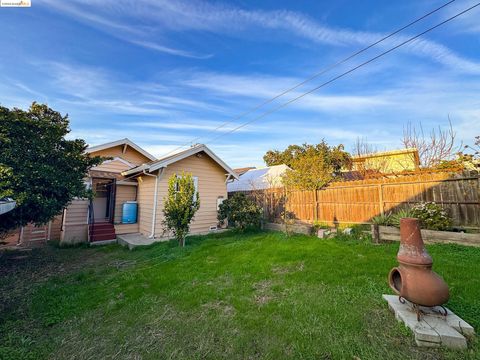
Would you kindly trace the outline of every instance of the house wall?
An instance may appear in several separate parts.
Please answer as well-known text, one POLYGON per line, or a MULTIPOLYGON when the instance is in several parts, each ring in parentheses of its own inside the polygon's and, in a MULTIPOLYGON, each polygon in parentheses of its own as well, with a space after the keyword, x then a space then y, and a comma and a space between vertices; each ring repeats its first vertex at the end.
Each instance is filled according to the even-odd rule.
POLYGON ((146 157, 129 146, 124 154, 123 151, 123 145, 118 146, 112 147, 107 149, 96 151, 89 154, 92 156, 117 157, 120 157, 133 164, 138 165, 152 161, 146 157))
POLYGON ((407 171, 415 171, 418 167, 418 156, 416 151, 410 152, 400 152, 394 153, 394 152, 386 154, 379 153, 378 155, 365 156, 353 159, 353 170, 361 171, 364 170, 377 170, 381 172, 388 173, 407 171))
POLYGON ((123 213, 123 204, 127 201, 135 201, 137 198, 137 186, 131 185, 117 185, 116 192, 116 196, 114 216, 114 222, 116 234, 137 233, 139 228, 138 221, 138 213, 137 216, 137 223, 133 224, 121 224, 123 213))
POLYGON ((137 187, 132 185, 117 185, 116 192, 115 206, 114 215, 114 224, 121 223, 123 213, 122 210, 123 204, 127 201, 135 201, 137 193, 137 187))
POLYGON ((50 240, 60 240, 61 233, 62 215, 59 215, 45 225, 37 226, 31 223, 24 226, 22 231, 21 227, 9 233, 9 234, 0 244, 0 249, 5 248, 16 248, 19 246, 29 248, 44 245, 50 240))
POLYGON ((67 208, 65 213, 62 233, 61 231, 60 243, 65 244, 73 244, 81 242, 86 242, 88 235, 88 200, 78 199, 73 201, 67 208))
POLYGON ((148 237, 151 233, 151 228, 153 212, 153 204, 155 183, 155 179, 154 177, 142 175, 138 179, 138 192, 137 196, 138 208, 138 218, 139 232, 148 237))
MULTIPOLYGON (((197 212, 194 219, 191 224, 190 229, 190 234, 208 233, 210 226, 217 226, 217 199, 220 197, 227 198, 227 191, 225 181, 226 177, 225 170, 221 167, 205 153, 201 153, 201 156, 193 155, 168 166, 164 170, 158 184, 157 212, 156 216, 155 237, 169 236, 163 233, 163 210, 164 198, 167 196, 168 180, 173 174, 180 174, 184 171, 190 173, 194 176, 198 177, 198 188, 200 199, 200 208, 197 212)), ((141 233, 147 236, 151 234, 151 224, 152 218, 155 178, 152 177, 142 176, 139 182, 139 189, 138 196, 140 221, 139 225, 139 229, 141 233)))

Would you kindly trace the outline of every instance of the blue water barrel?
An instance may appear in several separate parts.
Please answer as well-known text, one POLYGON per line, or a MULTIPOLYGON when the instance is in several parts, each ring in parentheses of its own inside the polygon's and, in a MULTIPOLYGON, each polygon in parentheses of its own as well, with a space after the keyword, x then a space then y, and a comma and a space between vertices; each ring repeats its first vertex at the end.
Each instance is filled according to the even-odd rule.
POLYGON ((137 208, 138 206, 136 201, 128 201, 123 204, 122 209, 122 223, 125 224, 132 224, 137 222, 137 208))

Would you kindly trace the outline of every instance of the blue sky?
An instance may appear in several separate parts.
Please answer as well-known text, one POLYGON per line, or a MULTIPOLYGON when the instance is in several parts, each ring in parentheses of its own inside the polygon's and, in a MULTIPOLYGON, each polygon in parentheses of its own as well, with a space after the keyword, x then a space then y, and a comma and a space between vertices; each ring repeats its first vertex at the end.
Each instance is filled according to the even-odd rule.
MULTIPOLYGON (((323 138, 332 145, 343 143, 349 151, 357 137, 365 137, 380 150, 400 148, 403 128, 407 123, 422 124, 425 129, 447 125, 449 115, 460 140, 470 143, 480 130, 480 7, 422 38, 279 111, 234 133, 209 143, 209 139, 218 135, 209 133, 219 125, 384 35, 446 2, 442 1, 246 1, 224 2, 139 0, 32 0, 32 8, 0 8, 0 102, 2 106, 26 108, 33 101, 44 102, 55 109, 70 116, 72 136, 85 138, 92 145, 127 137, 159 156, 198 136, 232 166, 263 165, 262 156, 269 148, 281 149, 292 143, 317 143, 323 138)), ((309 89, 469 6, 475 2, 458 0, 438 13, 377 47, 266 107, 264 111, 309 89)), ((223 127, 224 132, 261 113, 257 112, 223 127)))

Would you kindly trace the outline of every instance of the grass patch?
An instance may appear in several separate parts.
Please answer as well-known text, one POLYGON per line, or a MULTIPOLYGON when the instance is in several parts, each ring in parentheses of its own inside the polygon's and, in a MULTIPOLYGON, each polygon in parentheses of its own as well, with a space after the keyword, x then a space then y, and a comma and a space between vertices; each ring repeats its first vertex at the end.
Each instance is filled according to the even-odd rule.
MULTIPOLYGON (((19 260, 13 252, 0 257, 0 359, 39 359, 44 358, 67 359, 115 358, 128 359, 197 358, 251 358, 390 359, 439 359, 480 358, 479 342, 472 338, 466 351, 417 348, 410 333, 396 321, 381 298, 382 293, 390 293, 386 280, 388 272, 396 263, 397 244, 373 245, 365 241, 357 241, 355 236, 324 240, 300 235, 288 237, 280 233, 268 232, 241 234, 232 232, 201 237, 189 237, 186 248, 179 248, 174 241, 130 251, 115 245, 91 248, 62 249, 55 247, 36 250, 19 260)), ((435 260, 434 267, 450 285, 452 299, 448 306, 476 328, 480 327, 480 281, 476 275, 480 258, 480 249, 449 245, 432 245, 427 247, 435 260)))

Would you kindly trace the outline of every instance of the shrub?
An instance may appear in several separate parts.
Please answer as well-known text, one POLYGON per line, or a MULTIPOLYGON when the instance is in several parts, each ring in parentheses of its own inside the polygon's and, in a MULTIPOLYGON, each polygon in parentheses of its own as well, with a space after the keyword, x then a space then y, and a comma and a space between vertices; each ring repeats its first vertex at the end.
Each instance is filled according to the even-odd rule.
POLYGON ((191 222, 200 205, 199 195, 195 188, 194 180, 191 174, 182 173, 181 177, 174 174, 169 178, 168 185, 168 191, 167 195, 164 199, 165 204, 163 209, 164 217, 163 223, 165 231, 172 231, 180 246, 185 246, 185 238, 189 231, 190 222, 191 222))
POLYGON ((262 220, 262 209, 252 200, 246 197, 245 194, 239 193, 235 193, 232 197, 226 200, 219 206, 218 217, 217 217, 221 224, 224 224, 226 219, 227 219, 230 225, 243 230, 247 228, 259 228, 262 220))
POLYGON ((392 225, 392 214, 390 213, 385 213, 387 214, 379 215, 378 215, 372 218, 372 220, 373 224, 378 225, 384 226, 388 226, 392 225))
POLYGON ((449 229, 452 225, 452 221, 445 210, 440 206, 433 202, 426 202, 415 205, 411 210, 412 216, 420 220, 422 228, 433 230, 445 230, 449 229))
POLYGON ((404 209, 402 209, 395 213, 391 216, 391 225, 396 227, 400 227, 400 221, 402 218, 406 218, 417 217, 413 214, 412 209, 406 208, 404 209))

